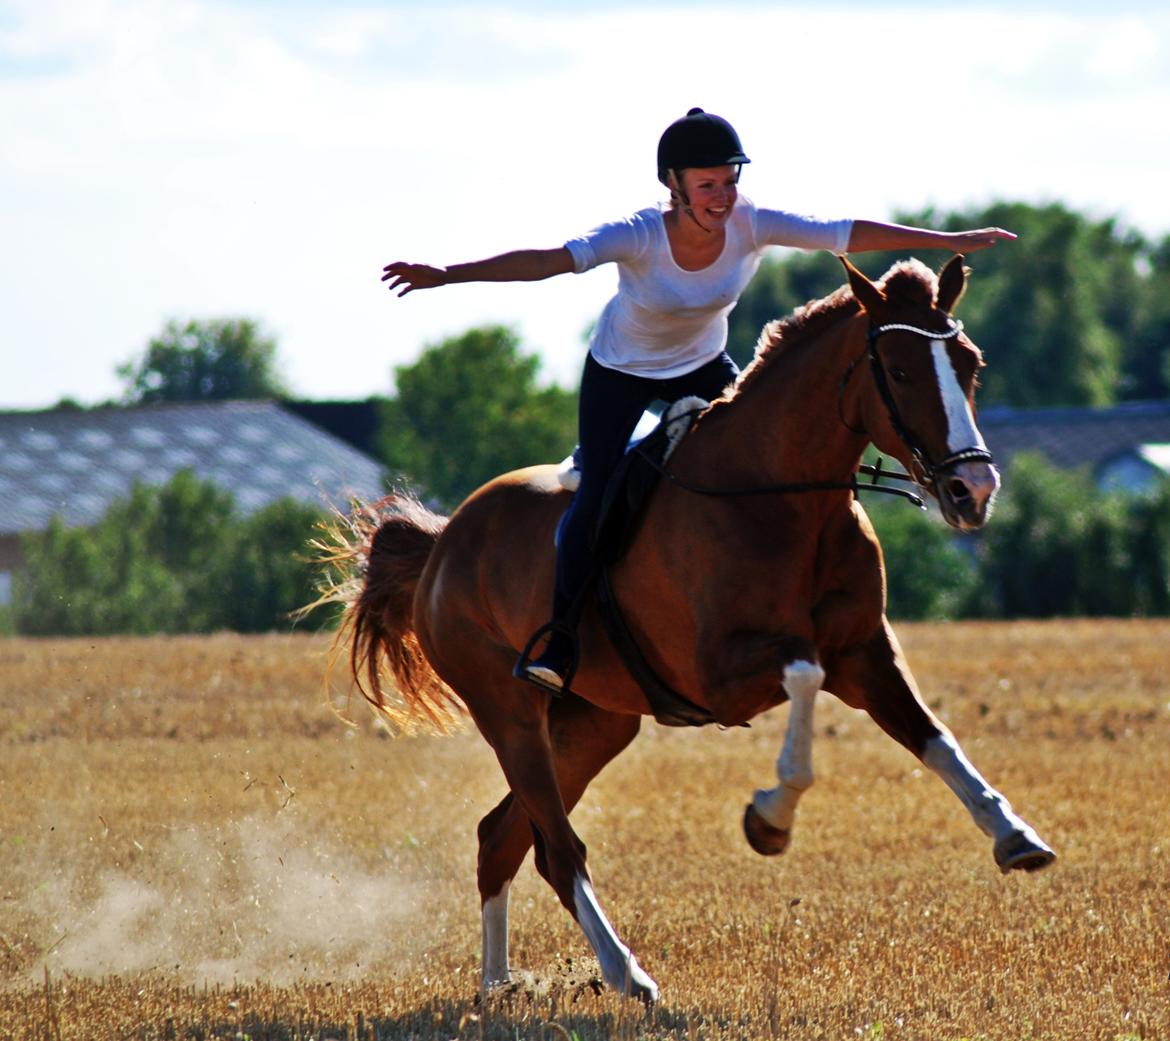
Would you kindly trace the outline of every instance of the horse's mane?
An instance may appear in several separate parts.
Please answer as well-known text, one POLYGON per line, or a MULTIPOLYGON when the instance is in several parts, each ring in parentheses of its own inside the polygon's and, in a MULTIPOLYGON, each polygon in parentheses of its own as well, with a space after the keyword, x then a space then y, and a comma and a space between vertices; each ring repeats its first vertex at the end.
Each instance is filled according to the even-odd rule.
MULTIPOLYGON (((766 323, 757 342, 754 359, 743 371, 727 397, 736 397, 765 370, 794 346, 818 336, 842 319, 856 314, 860 306, 846 283, 827 296, 800 306, 789 316, 766 323)), ((931 306, 936 299, 937 279, 933 272, 918 260, 911 258, 894 264, 877 284, 889 300, 909 306, 931 306)))

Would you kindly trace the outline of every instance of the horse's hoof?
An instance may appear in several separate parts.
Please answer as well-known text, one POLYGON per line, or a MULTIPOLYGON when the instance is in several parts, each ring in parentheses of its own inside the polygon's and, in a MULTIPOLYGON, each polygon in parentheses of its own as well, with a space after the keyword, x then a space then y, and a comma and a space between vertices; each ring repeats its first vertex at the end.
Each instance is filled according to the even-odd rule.
POLYGON ((659 986, 641 967, 632 953, 627 960, 621 979, 611 977, 602 970, 608 983, 625 996, 639 1000, 648 1007, 657 1003, 659 996, 659 986))
POLYGON ((746 807, 743 820, 743 829, 748 843, 755 852, 765 856, 773 856, 781 854, 787 849, 790 839, 790 830, 777 828, 769 824, 755 809, 750 802, 746 807))
POLYGON ((659 988, 655 981, 643 972, 640 980, 631 980, 629 995, 641 1001, 645 1006, 650 1007, 656 1004, 659 998, 659 988))
POLYGON ((1055 853, 1039 837, 1035 832, 1029 828, 1023 831, 1015 832, 996 842, 994 850, 995 860, 1001 871, 1005 874, 1012 870, 1021 870, 1032 872, 1045 868, 1056 859, 1055 853))
POLYGON ((509 972, 507 977, 499 979, 491 979, 483 978, 481 981, 481 992, 484 996, 503 992, 513 988, 516 985, 509 972))

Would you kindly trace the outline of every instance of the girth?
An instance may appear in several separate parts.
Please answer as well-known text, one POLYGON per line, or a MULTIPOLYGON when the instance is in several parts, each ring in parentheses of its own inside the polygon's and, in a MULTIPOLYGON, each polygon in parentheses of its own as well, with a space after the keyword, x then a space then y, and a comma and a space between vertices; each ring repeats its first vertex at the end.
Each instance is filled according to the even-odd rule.
POLYGON ((667 726, 702 726, 717 722, 709 710, 694 703, 668 686, 647 662, 623 617, 611 584, 608 567, 602 565, 598 570, 596 588, 599 611, 609 637, 624 665, 646 695, 657 722, 667 726))

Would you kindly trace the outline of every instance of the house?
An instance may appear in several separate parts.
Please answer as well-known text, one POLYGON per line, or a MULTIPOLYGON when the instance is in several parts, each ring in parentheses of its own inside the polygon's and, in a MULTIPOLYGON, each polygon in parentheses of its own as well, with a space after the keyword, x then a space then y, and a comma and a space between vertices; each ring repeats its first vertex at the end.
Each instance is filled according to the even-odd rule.
POLYGON ((357 401, 324 401, 291 399, 280 402, 284 408, 303 418, 368 455, 373 456, 377 454, 377 443, 381 420, 381 402, 376 398, 357 401))
POLYGON ((1041 454, 1054 466, 1067 469, 1085 468, 1100 489, 1144 492, 1170 473, 1170 401, 1124 403, 1106 408, 1066 407, 1018 409, 999 406, 979 410, 978 424, 1001 469, 1010 464, 1012 457, 1022 452, 1041 454))
POLYGON ((96 523, 114 500, 127 496, 135 482, 165 485, 178 471, 187 468, 231 493, 242 512, 251 513, 285 496, 311 504, 344 506, 353 496, 372 501, 385 493, 384 470, 376 460, 274 401, 228 401, 164 404, 134 408, 67 409, 0 413, 0 604, 9 600, 12 571, 21 564, 20 535, 44 530, 55 513, 73 527, 96 523))

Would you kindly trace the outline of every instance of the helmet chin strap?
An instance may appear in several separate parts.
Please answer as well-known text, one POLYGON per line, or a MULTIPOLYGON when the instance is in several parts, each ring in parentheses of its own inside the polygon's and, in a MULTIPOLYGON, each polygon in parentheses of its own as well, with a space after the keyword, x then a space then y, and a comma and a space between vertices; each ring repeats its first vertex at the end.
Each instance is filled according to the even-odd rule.
POLYGON ((683 204, 683 212, 687 214, 701 230, 708 234, 714 233, 714 229, 705 227, 698 219, 694 212, 693 208, 687 195, 681 184, 681 178, 676 170, 670 171, 675 184, 675 191, 679 198, 683 204))
POLYGON ((701 230, 708 234, 714 233, 714 229, 705 227, 698 219, 689 203, 684 208, 684 212, 688 215, 701 230))

